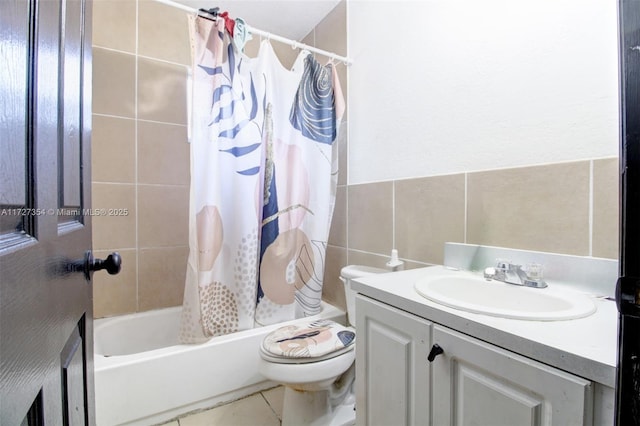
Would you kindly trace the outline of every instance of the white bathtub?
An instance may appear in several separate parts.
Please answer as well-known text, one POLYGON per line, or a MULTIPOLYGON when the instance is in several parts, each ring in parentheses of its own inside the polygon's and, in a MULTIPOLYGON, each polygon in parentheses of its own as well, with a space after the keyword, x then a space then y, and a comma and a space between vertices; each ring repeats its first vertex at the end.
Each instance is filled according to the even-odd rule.
MULTIPOLYGON (((185 413, 234 400, 274 385, 258 373, 259 344, 267 333, 287 323, 283 323, 239 332, 214 338, 206 343, 198 345, 179 345, 178 334, 181 307, 176 307, 104 319, 95 320, 95 374, 96 418, 98 426, 127 425, 148 425, 160 423, 185 413)), ((346 318, 344 311, 323 302, 321 313, 314 317, 331 319, 345 324, 346 318)))

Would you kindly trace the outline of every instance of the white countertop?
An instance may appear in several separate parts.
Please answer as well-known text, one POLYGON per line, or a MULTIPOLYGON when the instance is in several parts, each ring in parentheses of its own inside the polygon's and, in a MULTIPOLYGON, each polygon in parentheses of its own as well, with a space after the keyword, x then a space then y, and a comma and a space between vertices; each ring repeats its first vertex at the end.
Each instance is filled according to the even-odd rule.
MULTIPOLYGON (((594 298, 597 310, 594 314, 580 319, 557 321, 533 321, 501 318, 462 311, 433 302, 419 295, 414 289, 415 282, 423 277, 460 274, 462 271, 452 271, 440 266, 429 267, 378 275, 372 275, 354 280, 352 286, 357 292, 429 320, 541 362, 613 388, 615 384, 617 353, 618 314, 614 301, 594 298)), ((554 283, 549 283, 550 289, 554 283)))

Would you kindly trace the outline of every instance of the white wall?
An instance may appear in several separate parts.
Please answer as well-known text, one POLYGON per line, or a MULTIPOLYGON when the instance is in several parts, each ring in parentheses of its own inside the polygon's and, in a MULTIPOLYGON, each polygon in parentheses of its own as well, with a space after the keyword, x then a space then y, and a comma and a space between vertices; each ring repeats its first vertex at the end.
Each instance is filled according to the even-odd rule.
POLYGON ((618 77, 616 0, 462 0, 380 1, 349 0, 347 17, 348 54, 355 61, 349 70, 349 184, 375 181, 614 156, 618 155, 618 77))

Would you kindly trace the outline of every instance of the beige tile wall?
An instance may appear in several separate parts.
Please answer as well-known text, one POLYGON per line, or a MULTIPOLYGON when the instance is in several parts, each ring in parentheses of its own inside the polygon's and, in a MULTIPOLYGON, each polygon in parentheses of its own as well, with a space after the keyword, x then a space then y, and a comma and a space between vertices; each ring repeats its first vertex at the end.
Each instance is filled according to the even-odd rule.
POLYGON ((618 158, 606 158, 564 163, 390 181, 347 186, 347 210, 338 212, 348 217, 346 246, 339 247, 347 252, 346 261, 350 264, 359 263, 383 268, 392 247, 398 248, 400 257, 407 261, 407 268, 442 263, 444 243, 450 241, 575 255, 618 259, 618 158))
POLYGON ((92 181, 94 207, 126 208, 129 214, 121 217, 94 217, 93 244, 97 256, 105 256, 112 251, 119 251, 123 259, 123 269, 119 275, 96 274, 94 284, 94 306, 96 318, 181 304, 188 247, 189 147, 187 140, 186 88, 189 47, 186 13, 150 0, 94 0, 93 122, 92 181))
POLYGON ((619 162, 617 158, 593 161, 593 210, 592 255, 596 257, 611 258, 618 258, 619 240, 618 217, 619 219, 619 193, 618 189, 619 183, 619 162))
MULTIPOLYGON (((404 258, 418 260, 429 259, 434 263, 443 263, 443 247, 445 242, 450 241, 459 242, 464 241, 465 219, 465 182, 464 175, 449 175, 426 178, 420 178, 398 181, 393 184, 395 189, 393 206, 395 210, 394 219, 395 245, 404 258)), ((389 246, 380 253, 388 254, 389 246)))
POLYGON ((467 242, 471 243, 588 256, 590 252, 589 247, 589 198, 590 162, 582 162, 518 168, 468 174, 467 221, 467 242))

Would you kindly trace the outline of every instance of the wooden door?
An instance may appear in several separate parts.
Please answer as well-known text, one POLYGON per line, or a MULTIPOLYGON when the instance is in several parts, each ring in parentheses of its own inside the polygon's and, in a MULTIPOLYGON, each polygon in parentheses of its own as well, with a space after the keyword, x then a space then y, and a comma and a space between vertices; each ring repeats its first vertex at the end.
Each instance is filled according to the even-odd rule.
POLYGON ((593 387, 589 381, 497 347, 444 327, 436 325, 433 332, 433 342, 441 347, 444 351, 432 361, 433 426, 487 425, 498 426, 539 425, 579 426, 592 424, 592 413, 593 387))
POLYGON ((90 192, 91 42, 91 0, 1 0, 0 5, 0 56, 2 63, 0 76, 0 425, 77 425, 94 424, 92 313, 92 284, 81 271, 85 252, 91 249, 91 212, 86 210, 91 206, 90 192))
POLYGON ((429 425, 430 406, 429 385, 429 365, 426 352, 430 349, 431 323, 421 318, 357 294, 356 299, 357 325, 356 366, 356 416, 358 425, 429 425))
POLYGON ((616 389, 616 426, 640 426, 640 340, 640 98, 640 3, 636 0, 619 0, 618 10, 619 16, 620 84, 620 199, 620 276, 617 289, 617 301, 619 312, 618 363, 616 389))

